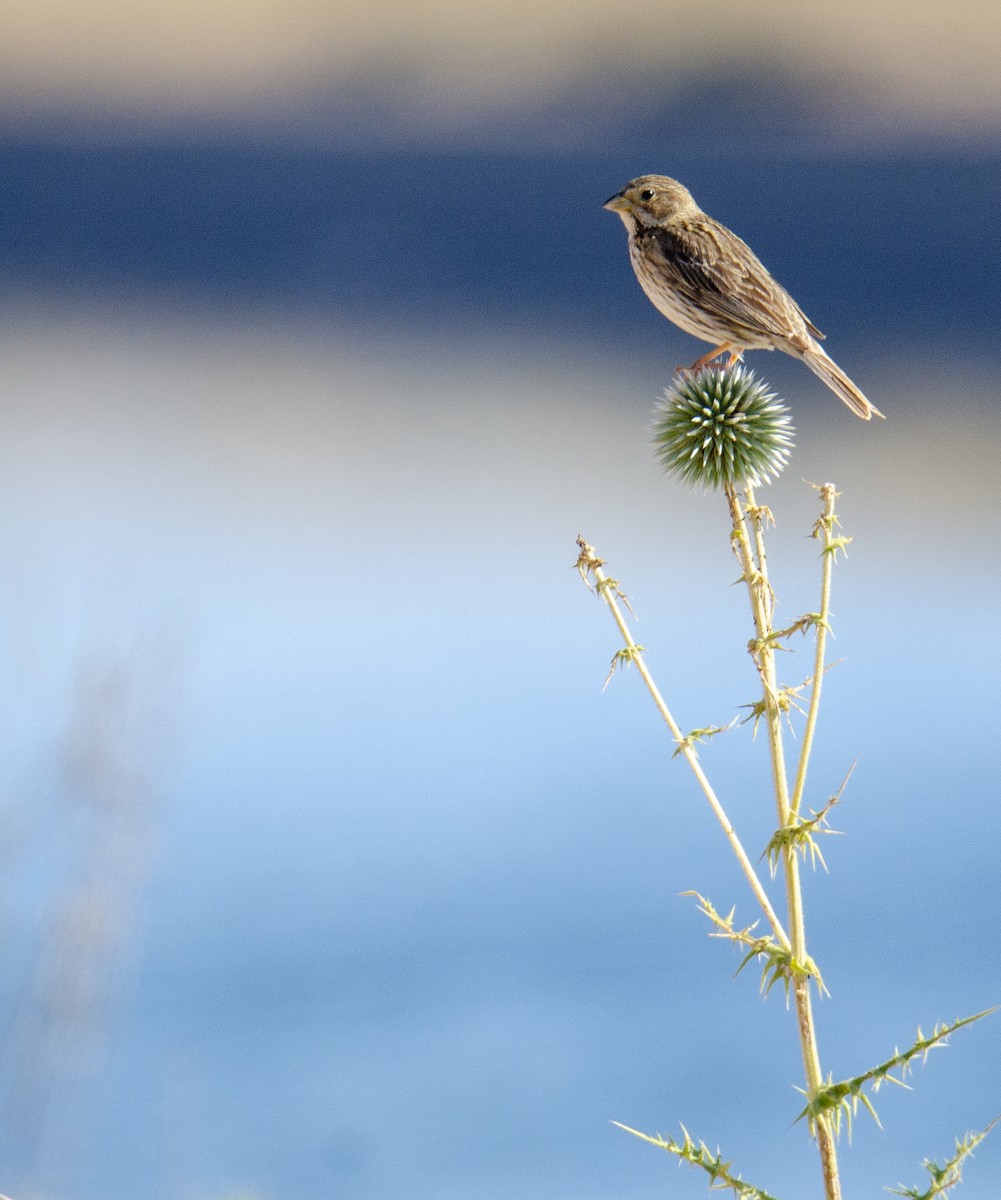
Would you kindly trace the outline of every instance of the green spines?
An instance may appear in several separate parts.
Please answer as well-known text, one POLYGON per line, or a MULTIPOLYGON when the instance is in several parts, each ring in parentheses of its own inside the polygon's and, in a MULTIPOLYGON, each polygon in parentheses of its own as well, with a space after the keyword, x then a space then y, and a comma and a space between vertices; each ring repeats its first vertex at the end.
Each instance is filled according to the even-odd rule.
POLYGON ((786 408, 748 369, 739 367, 722 369, 711 366, 692 376, 678 376, 657 406, 653 430, 655 451, 665 471, 689 485, 713 489, 767 483, 783 470, 794 447, 794 430, 786 408))

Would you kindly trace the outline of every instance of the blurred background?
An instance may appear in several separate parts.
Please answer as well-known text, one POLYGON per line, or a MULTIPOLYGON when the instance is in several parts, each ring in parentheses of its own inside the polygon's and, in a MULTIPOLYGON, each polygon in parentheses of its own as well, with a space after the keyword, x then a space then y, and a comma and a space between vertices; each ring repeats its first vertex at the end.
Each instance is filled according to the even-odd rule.
MULTIPOLYGON (((808 895, 811 944, 832 995, 817 1006, 825 1071, 859 1073, 933 1026, 999 1002, 998 752, 997 353, 1001 267, 1001 10, 994 3, 629 3, 260 0, 34 6, 7 1, 0 57, 0 679, 2 686, 0 1190, 18 1200, 500 1200, 635 1200, 703 1195, 705 1183, 609 1123, 702 1137, 756 1185, 785 1198, 821 1195, 816 1160, 796 1119, 801 1073, 791 1015, 708 930, 681 891, 695 887, 747 925, 756 913, 721 838, 633 674, 601 685, 617 643, 609 617, 572 570, 582 532, 631 596, 650 665, 684 728, 727 722, 756 692, 722 500, 688 494, 660 474, 649 451, 650 410, 674 370, 706 349, 661 319, 632 279, 621 222, 600 205, 630 177, 654 170, 682 179, 705 208, 743 235, 823 330, 833 355, 888 417, 860 423, 798 362, 757 353, 747 361, 791 403, 800 435, 792 466, 768 493, 781 617, 817 607, 816 482, 837 482, 844 530, 855 539, 835 578, 833 657, 808 801, 818 808, 859 759, 808 895)), ((881 1131, 863 1113, 843 1156, 846 1196, 924 1182, 920 1164, 1001 1111, 996 1016, 932 1055, 908 1092, 880 1093, 881 1131)), ((765 745, 745 725, 709 745, 703 759, 754 857, 772 832, 765 745)), ((966 1200, 999 1194, 1001 1143, 989 1138, 967 1169, 966 1200)), ((788 683, 810 674, 802 653, 786 660, 788 683)))

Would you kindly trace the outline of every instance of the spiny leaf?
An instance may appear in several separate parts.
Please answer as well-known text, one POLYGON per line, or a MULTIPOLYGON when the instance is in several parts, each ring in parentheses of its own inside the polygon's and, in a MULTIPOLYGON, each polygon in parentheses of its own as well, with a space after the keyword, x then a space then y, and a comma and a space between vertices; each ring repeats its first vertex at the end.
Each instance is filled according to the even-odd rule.
POLYGON ((793 846, 804 859, 809 852, 814 870, 818 861, 827 870, 826 863, 813 835, 840 835, 842 831, 835 830, 828 825, 827 816, 840 799, 855 767, 853 762, 837 791, 819 811, 812 811, 811 818, 794 817, 791 824, 776 830, 766 847, 763 856, 767 856, 773 876, 777 870, 783 851, 793 846))
POLYGON ((687 748, 692 749, 696 744, 700 744, 721 733, 729 731, 739 721, 737 717, 724 726, 711 725, 690 731, 681 741, 673 753, 673 757, 677 757, 687 748))
POLYGON ((781 981, 788 1002, 790 982, 795 978, 813 978, 821 992, 826 992, 819 969, 809 956, 803 964, 794 959, 790 951, 778 943, 771 935, 755 936, 754 932, 757 922, 742 929, 734 928, 735 908, 723 917, 708 899, 696 891, 691 890, 681 894, 695 897, 701 911, 716 928, 709 936, 726 939, 747 949, 734 975, 738 974, 754 959, 762 959, 761 993, 767 995, 777 982, 781 981))
POLYGON ((617 668, 625 668, 631 665, 644 651, 644 646, 632 644, 617 650, 612 657, 608 673, 604 682, 602 690, 606 689, 617 668))
POLYGON ((963 1164, 973 1151, 996 1126, 1001 1117, 995 1117, 983 1131, 967 1134, 962 1140, 956 1139, 956 1152, 941 1165, 927 1158, 921 1163, 930 1176, 930 1186, 924 1191, 904 1188, 886 1189, 895 1195, 906 1197, 910 1200, 931 1200, 944 1194, 961 1182, 963 1164))
POLYGON ((831 538, 824 547, 822 553, 832 555, 835 559, 839 550, 847 557, 847 546, 853 541, 853 537, 841 536, 839 537, 831 538))
POLYGON ((719 1150, 714 1155, 703 1141, 695 1142, 683 1125, 684 1141, 679 1142, 669 1136, 656 1135, 652 1137, 614 1120, 614 1125, 640 1139, 677 1157, 679 1161, 700 1169, 709 1176, 709 1190, 730 1189, 738 1200, 775 1200, 767 1192, 743 1180, 732 1172, 731 1162, 723 1160, 719 1150))
POLYGON ((856 1077, 835 1083, 831 1080, 817 1091, 797 1117, 797 1121, 806 1117, 813 1132, 819 1119, 828 1121, 839 1135, 842 1116, 846 1119, 850 1138, 852 1120, 860 1103, 868 1110, 879 1125, 878 1118, 870 1101, 862 1089, 868 1084, 873 1094, 886 1082, 907 1088, 906 1079, 913 1069, 915 1059, 925 1060, 931 1049, 943 1045, 952 1033, 995 1012, 998 1008, 991 1008, 971 1016, 959 1019, 950 1025, 936 1024, 931 1037, 926 1037, 919 1027, 915 1042, 906 1051, 895 1050, 890 1058, 856 1077))
POLYGON ((608 577, 597 577, 605 563, 597 555, 594 548, 579 535, 576 541, 580 552, 574 565, 588 589, 603 599, 609 592, 626 607, 635 618, 635 613, 626 594, 622 591, 618 580, 608 577), (592 576, 596 577, 592 584, 592 576))

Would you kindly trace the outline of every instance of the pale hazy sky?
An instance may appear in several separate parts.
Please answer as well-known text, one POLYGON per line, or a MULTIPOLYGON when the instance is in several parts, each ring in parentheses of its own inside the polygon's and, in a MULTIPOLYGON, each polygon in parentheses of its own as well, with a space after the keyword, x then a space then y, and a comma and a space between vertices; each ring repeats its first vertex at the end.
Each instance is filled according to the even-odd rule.
POLYGON ((935 0, 836 0, 823 4, 794 4, 781 0, 703 0, 697 5, 678 0, 496 0, 380 0, 373 4, 295 0, 179 0, 171 4, 106 0, 35 5, 6 0, 0 49, 0 99, 19 112, 75 105, 147 110, 162 116, 287 104, 301 94, 385 77, 388 91, 433 109, 470 108, 480 111, 531 103, 579 86, 593 73, 611 72, 619 80, 636 70, 638 88, 666 88, 717 68, 723 76, 750 68, 786 72, 793 84, 837 85, 896 120, 935 130, 994 129, 1001 123, 1001 6, 990 0, 965 0, 950 6, 935 0))

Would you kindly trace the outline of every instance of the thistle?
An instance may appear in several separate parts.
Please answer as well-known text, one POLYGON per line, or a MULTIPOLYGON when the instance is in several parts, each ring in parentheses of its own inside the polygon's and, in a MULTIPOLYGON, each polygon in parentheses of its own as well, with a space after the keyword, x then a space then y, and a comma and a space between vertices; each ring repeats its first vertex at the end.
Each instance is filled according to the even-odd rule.
POLYGON ((657 406, 653 430, 655 452, 665 471, 689 485, 713 489, 752 486, 768 482, 784 468, 794 446, 794 430, 786 407, 748 369, 739 366, 732 368, 709 367, 691 376, 677 376, 657 406))
MULTIPOLYGON (((729 547, 737 561, 750 606, 753 636, 747 644, 761 690, 749 708, 755 725, 764 724, 777 823, 763 855, 784 892, 784 904, 774 904, 700 759, 699 746, 736 725, 704 722, 686 734, 659 689, 626 619, 627 598, 593 547, 579 537, 577 566, 584 580, 608 607, 624 643, 614 654, 611 666, 632 666, 641 677, 674 742, 675 756, 686 762, 721 828, 765 921, 737 922, 734 908, 718 910, 706 896, 691 890, 711 926, 711 936, 730 941, 742 955, 739 969, 757 960, 765 995, 779 982, 795 1017, 794 1027, 803 1059, 805 1104, 799 1114, 818 1150, 825 1200, 842 1200, 837 1143, 862 1107, 877 1120, 872 1096, 885 1081, 903 1085, 912 1067, 953 1033, 987 1016, 991 1009, 934 1028, 874 1066, 837 1079, 823 1069, 813 1012, 814 998, 826 993, 818 964, 808 948, 801 870, 804 863, 823 864, 816 837, 833 831, 825 821, 848 780, 819 809, 809 808, 808 771, 817 724, 831 622, 830 598, 835 561, 851 539, 840 533, 836 510, 837 488, 830 482, 817 487, 822 511, 811 532, 821 546, 820 597, 816 608, 776 627, 776 594, 769 577, 766 533, 773 520, 770 509, 756 500, 755 487, 783 470, 794 444, 786 407, 746 370, 715 367, 677 377, 658 406, 654 430, 655 451, 666 471, 685 483, 724 492, 729 516, 729 547), (780 678, 776 659, 794 634, 813 633, 813 671, 802 683, 787 685, 780 678), (794 758, 790 760, 788 734, 797 708, 804 718, 794 758)), ((684 1140, 645 1134, 623 1124, 622 1128, 707 1174, 710 1190, 726 1188, 739 1200, 771 1200, 769 1194, 735 1174, 721 1152, 684 1132, 684 1140)), ((925 1190, 903 1189, 897 1194, 919 1200, 935 1200, 957 1184, 963 1163, 995 1124, 956 1142, 956 1152, 942 1164, 926 1160, 931 1185, 925 1190)))

